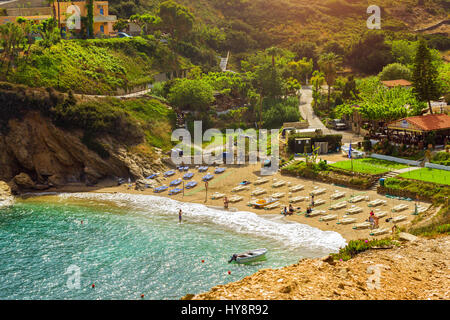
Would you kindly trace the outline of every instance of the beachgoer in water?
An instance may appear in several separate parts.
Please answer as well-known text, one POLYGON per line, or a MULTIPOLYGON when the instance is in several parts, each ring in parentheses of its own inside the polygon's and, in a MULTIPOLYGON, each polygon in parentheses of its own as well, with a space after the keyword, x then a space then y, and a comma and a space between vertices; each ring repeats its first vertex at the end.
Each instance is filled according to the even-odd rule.
POLYGON ((179 223, 183 222, 182 221, 182 211, 180 208, 179 213, 179 223))

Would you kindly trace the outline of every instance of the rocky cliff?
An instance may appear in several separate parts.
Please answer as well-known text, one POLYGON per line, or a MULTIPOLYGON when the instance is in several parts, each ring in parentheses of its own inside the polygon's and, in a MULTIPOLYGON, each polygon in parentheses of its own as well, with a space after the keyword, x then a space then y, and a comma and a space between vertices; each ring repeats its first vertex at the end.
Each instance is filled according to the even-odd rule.
POLYGON ((11 190, 8 184, 3 181, 0 181, 0 208, 13 204, 14 200, 13 196, 12 198, 11 190))
POLYGON ((89 149, 82 141, 83 134, 81 130, 65 130, 55 126, 52 121, 37 111, 30 111, 20 118, 13 118, 8 121, 8 130, 0 134, 0 179, 8 182, 14 192, 31 189, 42 190, 52 186, 59 186, 74 182, 81 182, 91 185, 105 178, 115 178, 119 177, 137 179, 150 174, 164 166, 159 160, 158 153, 154 158, 130 152, 128 146, 118 142, 110 135, 95 136, 95 140, 110 154, 107 158, 102 157, 97 153, 89 149))

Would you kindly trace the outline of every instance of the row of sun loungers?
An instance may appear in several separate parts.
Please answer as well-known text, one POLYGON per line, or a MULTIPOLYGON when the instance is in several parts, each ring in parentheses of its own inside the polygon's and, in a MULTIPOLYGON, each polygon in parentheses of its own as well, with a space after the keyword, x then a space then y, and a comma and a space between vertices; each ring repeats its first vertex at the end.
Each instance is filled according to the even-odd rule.
POLYGON ((286 181, 281 180, 279 181, 278 181, 273 184, 272 185, 273 188, 277 188, 285 185, 286 183, 286 181))
POLYGON ((322 194, 326 192, 326 189, 324 188, 318 188, 320 189, 316 189, 310 193, 312 194, 310 195, 318 195, 322 194))
POLYGON ((258 188, 259 189, 254 189, 256 190, 252 191, 251 195, 254 196, 258 196, 266 193, 268 192, 264 189, 258 188))
POLYGON ((345 196, 346 193, 344 192, 340 192, 336 191, 332 196, 331 194, 331 199, 336 200, 341 198, 345 196))
POLYGON ((253 183, 256 185, 258 185, 266 183, 270 180, 266 178, 260 178, 258 179, 253 183))
POLYGON ((345 219, 341 219, 337 224, 340 224, 345 225, 355 223, 357 219, 355 218, 343 218, 345 219))
POLYGON ((377 200, 370 201, 368 204, 369 207, 374 207, 382 205, 386 205, 387 203, 387 201, 386 200, 376 199, 377 200))
POLYGON ((324 210, 315 210, 310 213, 308 213, 304 216, 309 217, 314 217, 322 215, 325 215, 326 213, 326 211, 324 210))
POLYGON ((281 193, 283 192, 279 193, 276 193, 271 196, 271 197, 275 199, 279 199, 285 196, 285 193, 281 193))
POLYGON ((328 215, 324 216, 318 220, 321 221, 325 221, 323 222, 330 221, 337 219, 337 215, 333 214, 328 215))
POLYGON ((233 196, 228 199, 229 202, 231 203, 235 203, 243 200, 243 197, 241 196, 236 196, 238 195, 234 196, 233 196))
POLYGON ((368 200, 368 196, 364 196, 360 195, 361 196, 356 196, 351 198, 347 201, 351 203, 356 203, 364 200, 368 200))
POLYGON ((338 210, 343 208, 347 206, 347 202, 346 201, 342 201, 342 202, 337 203, 333 205, 328 209, 332 210, 338 210))
POLYGON ((232 189, 232 192, 238 192, 246 190, 250 189, 249 188, 249 186, 239 185, 241 186, 238 186, 232 189))
POLYGON ((326 201, 322 199, 318 199, 314 201, 314 205, 316 206, 321 205, 325 203, 326 203, 326 201))
POLYGON ((357 214, 363 211, 363 209, 359 207, 353 207, 353 208, 346 210, 346 214, 349 215, 357 214))
POLYGON ((392 211, 395 212, 399 212, 407 209, 408 207, 408 206, 404 204, 400 204, 392 208, 392 211))
POLYGON ((226 194, 215 192, 217 193, 214 193, 211 197, 212 200, 215 200, 220 199, 226 196, 224 195, 226 194))
POLYGON ((280 203, 279 202, 275 202, 275 203, 270 204, 264 207, 265 210, 269 210, 274 209, 280 206, 280 203))
POLYGON ((297 203, 303 201, 308 200, 308 197, 301 196, 297 196, 297 197, 292 198, 288 201, 291 203, 297 203))

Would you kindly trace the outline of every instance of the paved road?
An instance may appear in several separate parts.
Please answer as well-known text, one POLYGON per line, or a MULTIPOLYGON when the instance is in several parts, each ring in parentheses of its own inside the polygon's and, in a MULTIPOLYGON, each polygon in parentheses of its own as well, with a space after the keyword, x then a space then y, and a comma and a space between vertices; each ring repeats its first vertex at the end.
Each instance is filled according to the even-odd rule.
POLYGON ((308 86, 304 86, 301 90, 301 101, 299 106, 299 110, 302 118, 309 122, 309 128, 321 128, 324 134, 342 134, 343 138, 342 142, 345 144, 352 142, 352 144, 363 140, 363 136, 357 135, 350 131, 338 131, 326 128, 326 127, 319 118, 315 114, 311 105, 313 100, 312 95, 312 88, 308 86))

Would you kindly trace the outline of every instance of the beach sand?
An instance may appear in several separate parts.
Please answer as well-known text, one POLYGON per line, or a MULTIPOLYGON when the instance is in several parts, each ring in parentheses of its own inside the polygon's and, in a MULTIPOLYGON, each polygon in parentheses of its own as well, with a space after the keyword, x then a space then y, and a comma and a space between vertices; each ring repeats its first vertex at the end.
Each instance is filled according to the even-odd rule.
MULTIPOLYGON (((167 191, 157 194, 151 189, 140 191, 131 188, 126 184, 119 186, 107 186, 87 187, 79 185, 66 186, 61 188, 48 190, 58 192, 84 192, 144 194, 167 197, 180 201, 198 203, 220 208, 224 207, 223 198, 212 201, 211 197, 215 192, 224 193, 229 198, 235 194, 243 197, 243 201, 228 204, 231 211, 248 211, 289 222, 296 222, 309 225, 324 231, 334 231, 340 233, 347 241, 357 239, 378 238, 369 234, 373 231, 369 229, 354 230, 355 223, 361 223, 369 218, 369 213, 373 209, 375 214, 380 211, 386 211, 387 215, 379 220, 379 228, 374 230, 389 228, 389 233, 379 236, 380 238, 388 236, 394 224, 390 222, 386 222, 386 218, 405 216, 406 220, 395 224, 399 227, 407 225, 415 216, 413 215, 415 202, 390 199, 371 190, 357 190, 290 176, 281 175, 279 172, 271 176, 262 176, 270 181, 261 185, 256 186, 252 183, 261 177, 260 172, 261 164, 236 167, 229 166, 224 173, 215 175, 213 180, 209 182, 207 197, 206 198, 205 183, 200 180, 207 173, 199 173, 194 167, 189 171, 195 173, 193 178, 188 181, 195 181, 199 184, 194 188, 177 195, 169 196, 167 191), (310 202, 310 192, 319 188, 326 188, 326 193, 315 196, 315 201, 324 200, 324 204, 315 206, 314 210, 326 210, 325 215, 331 214, 337 215, 337 219, 325 222, 320 220, 322 216, 310 217, 305 216, 306 209, 310 202), (251 198, 264 198, 279 192, 286 194, 279 200, 281 206, 271 210, 255 209, 247 205, 251 198), (308 197, 308 200, 293 204, 294 208, 300 208, 299 212, 286 217, 280 213, 285 206, 289 206, 289 196, 294 197, 301 196, 308 197), (347 203, 347 207, 337 210, 329 210, 330 205, 348 200, 351 196, 366 195, 369 199, 356 203, 347 203), (244 180, 250 181, 249 189, 239 192, 230 192, 244 180), (376 199, 387 200, 386 204, 374 208, 368 207, 368 202, 376 199), (344 216, 345 212, 353 206, 362 208, 362 212, 348 216, 344 216), (257 188, 264 189, 268 192, 258 197, 251 196, 251 192, 257 188), (331 200, 331 195, 336 191, 345 192, 345 197, 335 200, 331 200), (400 212, 392 212, 392 208, 403 203, 409 207, 405 210, 400 212), (337 223, 344 218, 355 218, 357 222, 345 225, 337 223), (289 194, 289 188, 300 184, 304 186, 303 190, 289 194), (281 180, 286 181, 284 186, 277 188, 272 187, 273 182, 281 180)), ((183 176, 185 172, 178 172, 173 176, 164 179, 161 174, 159 179, 161 184, 169 186, 170 182, 183 176)), ((207 172, 213 174, 215 168, 211 166, 207 172)), ((428 208, 431 204, 421 203, 419 204, 428 208)))

